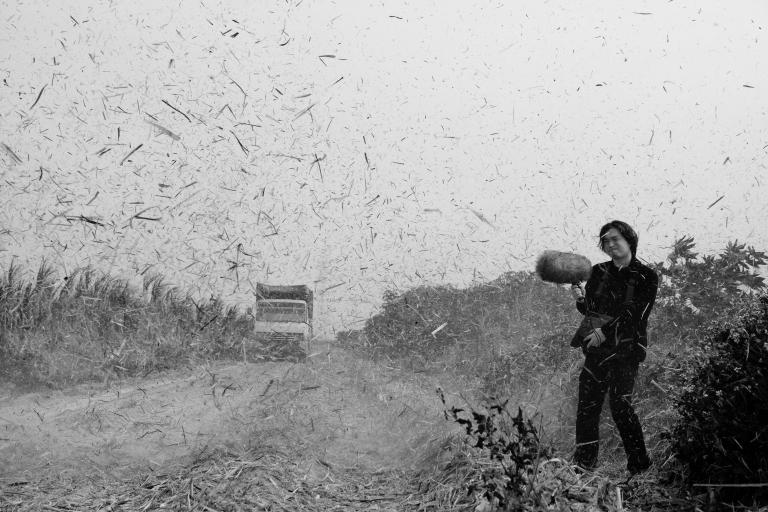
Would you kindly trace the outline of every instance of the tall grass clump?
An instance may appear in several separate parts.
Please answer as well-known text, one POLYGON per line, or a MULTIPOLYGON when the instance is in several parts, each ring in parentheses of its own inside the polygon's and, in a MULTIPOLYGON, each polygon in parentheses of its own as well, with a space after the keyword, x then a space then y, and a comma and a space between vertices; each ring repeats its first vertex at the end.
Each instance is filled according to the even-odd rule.
POLYGON ((44 260, 32 278, 25 278, 20 267, 13 263, 0 276, 0 379, 26 385, 46 384, 55 386, 119 376, 131 376, 192 363, 197 360, 241 357, 243 341, 252 335, 253 321, 216 297, 201 303, 169 285, 158 275, 145 276, 142 290, 136 290, 126 281, 90 268, 80 268, 61 278, 44 260))
POLYGON ((485 371, 498 360, 497 356, 514 347, 525 347, 532 350, 553 350, 559 353, 559 347, 542 348, 539 344, 554 333, 565 334, 578 318, 569 298, 555 286, 542 283, 530 272, 509 272, 490 282, 477 284, 464 289, 447 286, 422 286, 399 293, 392 291, 385 292, 380 312, 368 319, 361 330, 340 332, 336 337, 342 345, 359 349, 374 357, 396 358, 403 362, 417 360, 426 364, 437 363, 450 356, 450 363, 466 373, 485 371))

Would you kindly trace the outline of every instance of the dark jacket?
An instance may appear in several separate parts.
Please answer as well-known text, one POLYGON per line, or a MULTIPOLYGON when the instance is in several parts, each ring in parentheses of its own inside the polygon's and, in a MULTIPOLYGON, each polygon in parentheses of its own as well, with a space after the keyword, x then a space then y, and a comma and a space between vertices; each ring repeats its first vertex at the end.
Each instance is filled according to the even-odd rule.
POLYGON ((633 256, 629 265, 619 270, 612 260, 594 265, 585 287, 586 297, 578 299, 576 305, 581 314, 596 313, 607 315, 614 318, 600 328, 606 337, 601 351, 608 357, 615 357, 621 360, 643 361, 646 357, 647 339, 647 322, 655 301, 659 282, 657 273, 633 256), (631 296, 626 295, 629 284, 633 284, 631 296))

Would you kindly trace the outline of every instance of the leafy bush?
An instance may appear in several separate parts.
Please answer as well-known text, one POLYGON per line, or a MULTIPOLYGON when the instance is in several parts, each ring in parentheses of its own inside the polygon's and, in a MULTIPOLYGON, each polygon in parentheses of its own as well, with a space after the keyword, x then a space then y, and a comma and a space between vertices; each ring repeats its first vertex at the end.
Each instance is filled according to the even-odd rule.
MULTIPOLYGON (((679 459, 688 466, 688 483, 768 483, 768 348, 768 295, 757 299, 745 300, 739 314, 711 329, 700 348, 709 356, 694 368, 686 386, 676 401, 680 418, 673 432, 673 447, 679 459)), ((768 501, 768 488, 738 488, 738 495, 742 497, 759 497, 768 501)))

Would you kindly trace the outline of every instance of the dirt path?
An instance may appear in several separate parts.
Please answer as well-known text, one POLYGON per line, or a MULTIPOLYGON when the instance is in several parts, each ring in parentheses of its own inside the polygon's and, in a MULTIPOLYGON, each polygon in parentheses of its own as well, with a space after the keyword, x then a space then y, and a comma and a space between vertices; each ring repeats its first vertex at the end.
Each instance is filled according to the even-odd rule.
POLYGON ((24 488, 45 480, 51 490, 57 482, 66 482, 70 490, 87 482, 124 482, 139 474, 168 473, 171 468, 181 468, 207 452, 249 453, 255 450, 277 449, 294 462, 302 480, 325 479, 329 470, 376 475, 386 471, 412 469, 429 444, 442 438, 447 428, 434 390, 438 384, 428 377, 409 374, 364 361, 326 344, 314 347, 306 363, 219 364, 123 383, 118 387, 83 386, 73 390, 28 394, 12 397, 0 392, 0 456, 4 463, 0 470, 0 483, 10 504, 20 505, 7 490, 24 488))

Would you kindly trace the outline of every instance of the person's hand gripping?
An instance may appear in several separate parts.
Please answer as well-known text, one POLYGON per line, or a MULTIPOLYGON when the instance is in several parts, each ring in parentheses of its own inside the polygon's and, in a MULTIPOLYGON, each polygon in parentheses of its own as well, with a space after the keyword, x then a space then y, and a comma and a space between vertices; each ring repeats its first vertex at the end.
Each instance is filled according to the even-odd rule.
POLYGON ((588 348, 586 349, 599 347, 605 340, 606 338, 601 328, 596 328, 588 335, 583 339, 588 342, 586 346, 588 348))
MULTIPOLYGON (((605 341, 606 337, 602 330, 600 328, 596 328, 584 338, 587 343, 587 348, 593 348, 598 347, 605 341)), ((574 299, 578 301, 584 299, 585 294, 583 289, 579 283, 572 283, 571 288, 571 292, 574 299)))
POLYGON ((571 287, 570 288, 572 295, 575 300, 583 299, 585 295, 584 291, 580 283, 572 283, 571 287))

